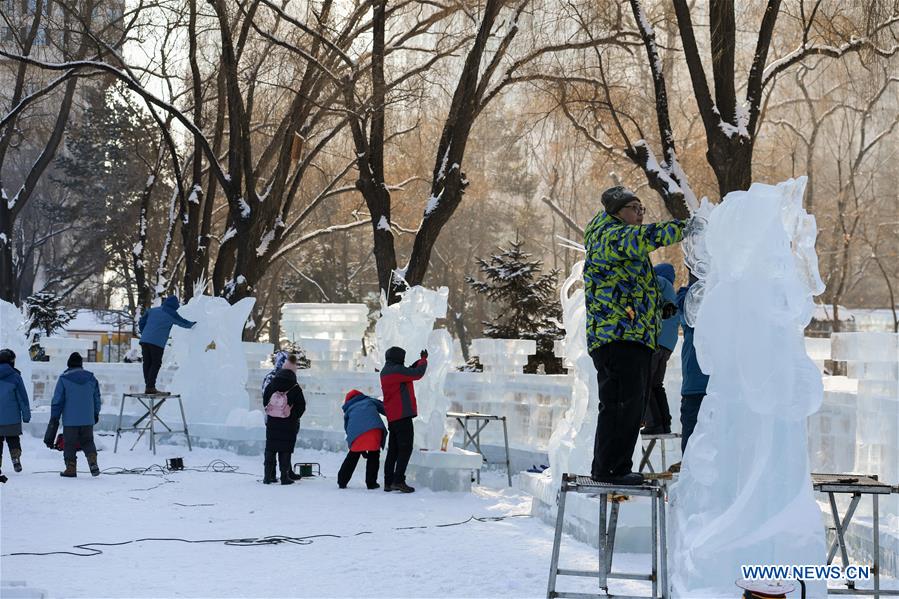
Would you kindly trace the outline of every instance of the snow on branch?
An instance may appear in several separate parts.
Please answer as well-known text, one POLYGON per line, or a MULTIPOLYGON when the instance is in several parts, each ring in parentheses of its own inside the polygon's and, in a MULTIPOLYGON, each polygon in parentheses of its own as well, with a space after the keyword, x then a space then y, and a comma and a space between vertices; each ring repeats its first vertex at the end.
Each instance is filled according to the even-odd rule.
POLYGON ((360 220, 354 222, 331 226, 308 233, 288 244, 285 244, 272 255, 272 262, 284 256, 301 245, 318 237, 341 231, 345 231, 369 224, 370 221, 360 220))
MULTIPOLYGON (((884 48, 878 47, 870 38, 864 37, 860 38, 854 37, 847 42, 838 46, 826 44, 809 44, 805 41, 797 48, 766 66, 763 72, 762 81, 763 88, 777 75, 792 66, 802 61, 807 57, 815 55, 838 58, 850 53, 868 50, 881 57, 893 57, 899 50, 899 44, 884 48)), ((877 28, 881 30, 899 22, 899 14, 894 14, 877 28)))

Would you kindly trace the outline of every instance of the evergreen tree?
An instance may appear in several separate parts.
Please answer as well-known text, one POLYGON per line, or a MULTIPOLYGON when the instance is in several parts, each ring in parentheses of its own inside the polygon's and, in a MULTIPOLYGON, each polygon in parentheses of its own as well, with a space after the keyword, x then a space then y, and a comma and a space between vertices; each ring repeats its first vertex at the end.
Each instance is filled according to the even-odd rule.
POLYGON ((523 251, 524 242, 517 239, 506 249, 500 248, 501 252, 492 256, 488 260, 477 258, 478 266, 485 280, 478 280, 470 276, 465 278, 473 290, 499 305, 498 314, 489 322, 485 321, 484 335, 491 338, 516 339, 531 339, 537 341, 537 354, 530 359, 525 371, 533 374, 542 363, 547 374, 562 373, 561 360, 553 356, 553 341, 563 337, 561 305, 556 295, 557 270, 542 273, 543 264, 541 260, 531 260, 532 254, 523 251))
POLYGON ((28 297, 25 302, 31 320, 29 332, 38 331, 45 336, 49 336, 66 325, 75 318, 77 311, 64 308, 62 304, 62 298, 50 292, 39 292, 28 297))

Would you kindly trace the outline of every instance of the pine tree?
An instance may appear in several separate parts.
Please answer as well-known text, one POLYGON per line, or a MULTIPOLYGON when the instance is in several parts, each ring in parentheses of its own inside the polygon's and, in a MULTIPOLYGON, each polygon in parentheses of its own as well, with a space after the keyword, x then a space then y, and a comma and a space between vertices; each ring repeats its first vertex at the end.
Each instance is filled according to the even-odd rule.
POLYGON ((541 260, 531 260, 532 254, 523 251, 524 242, 517 239, 507 248, 500 248, 500 253, 491 256, 489 260, 476 259, 485 281, 466 276, 466 280, 473 290, 499 305, 498 313, 492 322, 484 322, 484 335, 491 338, 516 339, 531 339, 537 341, 537 354, 530 359, 525 372, 536 372, 538 365, 543 364, 547 374, 562 373, 561 360, 553 356, 553 341, 563 337, 561 306, 556 295, 557 270, 552 270, 548 273, 542 273, 543 264, 541 260))
POLYGON ((66 325, 75 318, 77 311, 64 308, 62 304, 62 298, 51 292, 39 292, 28 297, 25 301, 31 320, 29 332, 38 331, 45 336, 49 336, 66 325))

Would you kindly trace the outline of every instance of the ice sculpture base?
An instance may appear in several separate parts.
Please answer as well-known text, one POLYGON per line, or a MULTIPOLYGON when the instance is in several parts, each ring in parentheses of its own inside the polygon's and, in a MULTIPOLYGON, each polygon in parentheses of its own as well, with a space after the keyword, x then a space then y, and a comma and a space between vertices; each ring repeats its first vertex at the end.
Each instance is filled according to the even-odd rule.
POLYGON ((407 479, 414 486, 418 485, 436 491, 471 492, 471 480, 473 472, 479 471, 483 463, 483 457, 478 453, 457 448, 445 452, 439 451, 431 451, 418 449, 414 450, 407 470, 407 479))
MULTIPOLYGON (((627 509, 622 509, 619 513, 615 543, 615 552, 626 553, 650 553, 651 501, 645 497, 635 497, 628 501, 627 509)), ((564 532, 581 541, 589 544, 594 547, 598 547, 599 516, 600 500, 591 496, 573 493, 568 496, 566 502, 564 532)), ((533 497, 531 514, 551 526, 555 525, 557 510, 556 498, 560 487, 553 484, 551 475, 521 472, 516 479, 518 488, 533 497)))

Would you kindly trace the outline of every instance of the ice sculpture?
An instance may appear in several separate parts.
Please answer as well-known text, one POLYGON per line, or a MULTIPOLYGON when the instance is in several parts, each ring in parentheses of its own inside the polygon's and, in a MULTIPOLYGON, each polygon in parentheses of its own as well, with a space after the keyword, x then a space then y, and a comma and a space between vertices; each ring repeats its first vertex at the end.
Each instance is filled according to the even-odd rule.
POLYGON ((564 326, 566 333, 563 343, 565 360, 574 365, 574 375, 570 407, 561 421, 556 426, 549 441, 548 450, 553 488, 558 488, 563 472, 589 474, 591 469, 598 410, 598 393, 596 371, 586 345, 586 315, 585 294, 582 287, 571 291, 575 284, 583 282, 584 261, 580 261, 573 266, 560 291, 564 326))
MULTIPOLYGON (((198 323, 191 329, 172 328, 171 347, 165 354, 166 362, 177 364, 170 387, 171 392, 182 394, 189 423, 223 424, 246 421, 249 408, 249 396, 246 389, 248 370, 242 342, 242 334, 256 298, 245 298, 233 305, 223 298, 204 295, 196 295, 177 311, 181 316, 198 323)), ((260 413, 255 422, 263 421, 260 413)))
POLYGON ((20 372, 32 407, 34 407, 34 401, 32 375, 32 367, 29 350, 33 339, 33 334, 28 333, 30 319, 25 311, 6 301, 0 299, 0 348, 10 348, 16 354, 16 367, 20 372))
MULTIPOLYGON (((669 550, 672 596, 685 598, 733 596, 743 564, 826 564, 824 532, 821 513, 812 494, 807 448, 806 418, 820 407, 823 394, 822 376, 804 350, 803 329, 811 317, 812 297, 824 291, 814 254, 815 220, 801 208, 805 177, 776 185, 753 184, 748 191, 730 193, 723 202, 708 212, 704 241, 709 263, 704 293, 695 316, 695 341, 700 367, 711 376, 695 432, 691 436, 678 481, 672 486, 670 498, 672 546, 669 550)), ((827 590, 821 584, 809 585, 809 597, 825 596, 827 590)))
POLYGON ((415 447, 439 451, 443 435, 449 430, 445 415, 449 407, 448 398, 444 392, 444 384, 447 373, 451 365, 452 343, 449 333, 444 330, 433 330, 436 319, 446 317, 448 288, 442 287, 435 291, 419 286, 415 286, 401 293, 401 301, 388 306, 382 295, 381 315, 376 324, 375 331, 378 348, 378 362, 382 364, 384 352, 393 345, 405 349, 407 366, 417 360, 421 349, 427 349, 429 353, 427 375, 415 384, 415 389, 419 417, 415 427, 415 447))

